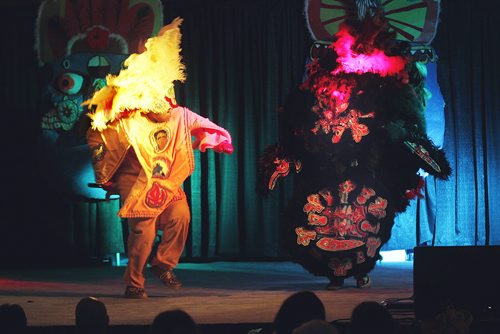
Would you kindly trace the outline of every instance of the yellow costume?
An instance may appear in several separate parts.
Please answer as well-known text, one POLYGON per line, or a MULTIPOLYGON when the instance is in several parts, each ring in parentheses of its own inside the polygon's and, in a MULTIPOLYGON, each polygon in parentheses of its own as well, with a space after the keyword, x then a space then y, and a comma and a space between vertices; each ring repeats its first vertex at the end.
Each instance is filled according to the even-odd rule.
POLYGON ((181 187, 185 179, 194 171, 193 149, 199 148, 203 153, 209 147, 218 152, 232 153, 230 134, 224 129, 184 107, 176 106, 172 81, 185 79, 179 55, 180 32, 178 27, 181 21, 177 19, 160 31, 160 36, 147 40, 145 52, 130 57, 125 64, 126 68, 117 76, 107 77, 108 86, 99 91, 85 104, 97 106, 96 111, 91 114, 92 128, 88 130, 87 139, 91 150, 96 182, 103 185, 110 185, 121 197, 122 205, 118 216, 128 219, 130 231, 128 242, 128 265, 124 278, 127 285, 126 297, 145 298, 143 270, 149 257, 157 230, 163 230, 162 240, 151 263, 156 274, 167 285, 178 287, 180 284, 171 273, 182 253, 187 235, 190 218, 189 209, 184 192, 181 187), (190 141, 193 135, 197 138, 195 142, 190 141))

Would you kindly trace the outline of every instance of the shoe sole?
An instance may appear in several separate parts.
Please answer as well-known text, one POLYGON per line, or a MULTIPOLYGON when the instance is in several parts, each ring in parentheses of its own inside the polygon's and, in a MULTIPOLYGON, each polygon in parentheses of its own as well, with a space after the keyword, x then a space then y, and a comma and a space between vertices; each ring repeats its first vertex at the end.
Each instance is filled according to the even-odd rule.
POLYGON ((170 289, 172 289, 177 290, 182 288, 182 285, 175 286, 171 285, 168 283, 164 283, 162 282, 164 286, 170 289))
POLYGON ((330 291, 334 291, 339 290, 343 288, 343 285, 332 285, 330 284, 326 286, 325 289, 330 291))
POLYGON ((153 275, 159 279, 162 284, 168 288, 176 290, 182 288, 182 282, 181 284, 176 286, 171 284, 167 282, 165 282, 160 278, 161 274, 159 270, 153 269, 156 267, 151 267, 150 271, 151 271, 153 275))
POLYGON ((147 299, 148 297, 147 295, 143 296, 136 296, 124 295, 124 298, 129 299, 147 299))
POLYGON ((124 298, 131 299, 147 299, 148 297, 147 293, 142 288, 142 294, 134 293, 130 293, 128 289, 129 288, 127 288, 123 296, 124 298))
POLYGON ((366 281, 366 283, 361 285, 357 285, 357 288, 363 289, 365 288, 369 288, 371 285, 371 279, 369 279, 367 283, 366 281))

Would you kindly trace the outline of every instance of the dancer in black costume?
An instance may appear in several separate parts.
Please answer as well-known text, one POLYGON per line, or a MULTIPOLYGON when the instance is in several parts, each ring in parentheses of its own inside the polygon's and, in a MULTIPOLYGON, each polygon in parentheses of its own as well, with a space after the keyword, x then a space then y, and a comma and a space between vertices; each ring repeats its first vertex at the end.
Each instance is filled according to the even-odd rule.
POLYGON ((395 215, 405 210, 412 198, 419 196, 423 181, 419 174, 420 169, 441 179, 447 179, 451 171, 443 152, 432 144, 426 133, 424 115, 426 95, 424 87, 425 76, 420 64, 407 56, 409 44, 395 42, 395 33, 390 31, 382 10, 374 8, 361 19, 348 20, 341 25, 333 43, 326 50, 322 57, 313 59, 307 69, 307 78, 297 91, 290 94, 280 115, 282 128, 279 143, 268 147, 258 162, 260 191, 264 194, 273 189, 278 179, 291 174, 295 175, 294 192, 282 225, 282 234, 286 248, 294 259, 313 274, 328 277, 330 282, 327 288, 335 290, 341 287, 347 277, 354 277, 359 288, 369 287, 370 283, 368 274, 380 258, 379 251, 390 237, 395 215))

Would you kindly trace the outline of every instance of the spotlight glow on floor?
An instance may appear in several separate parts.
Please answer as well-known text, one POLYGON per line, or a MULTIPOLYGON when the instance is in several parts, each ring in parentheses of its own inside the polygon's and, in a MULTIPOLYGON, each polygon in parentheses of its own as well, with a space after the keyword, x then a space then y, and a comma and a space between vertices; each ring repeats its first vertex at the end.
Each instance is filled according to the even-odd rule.
POLYGON ((392 250, 390 251, 381 251, 380 254, 382 257, 382 262, 402 262, 407 261, 407 255, 405 250, 392 250))

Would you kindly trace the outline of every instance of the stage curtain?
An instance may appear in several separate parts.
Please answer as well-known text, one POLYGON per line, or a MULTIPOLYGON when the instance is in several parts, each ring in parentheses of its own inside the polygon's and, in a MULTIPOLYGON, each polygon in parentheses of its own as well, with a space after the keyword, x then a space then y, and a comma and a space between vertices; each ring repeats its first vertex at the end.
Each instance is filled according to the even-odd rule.
POLYGON ((179 101, 194 111, 213 120, 230 131, 236 152, 229 156, 207 153, 196 153, 196 171, 184 185, 191 202, 192 216, 191 233, 186 252, 187 257, 223 257, 228 258, 273 257, 280 256, 278 226, 286 196, 290 191, 288 183, 280 187, 267 198, 260 197, 255 191, 257 158, 266 146, 277 142, 278 136, 277 113, 285 95, 301 82, 305 64, 311 42, 303 13, 303 1, 264 0, 250 1, 168 1, 164 3, 165 22, 176 16, 184 17, 182 49, 187 69, 187 82, 178 88, 179 101))
POLYGON ((435 42, 435 46, 439 56, 438 67, 438 76, 446 104, 446 128, 444 146, 454 171, 449 181, 436 183, 436 202, 437 206, 435 232, 433 245, 500 245, 500 209, 498 205, 500 194, 497 187, 500 182, 500 67, 498 60, 500 49, 500 34, 498 34, 498 19, 490 1, 447 0, 442 3, 441 20, 435 42))
POLYGON ((500 197, 497 187, 500 180, 499 152, 500 144, 500 68, 497 57, 500 51, 500 36, 497 32, 496 14, 491 9, 491 3, 485 0, 473 2, 462 0, 443 0, 441 4, 441 13, 436 38, 432 44, 438 55, 437 69, 438 79, 445 102, 445 133, 443 146, 450 161, 453 171, 449 181, 441 181, 431 177, 426 178, 425 198, 413 201, 407 211, 399 216, 393 229, 393 235, 384 249, 408 249, 417 245, 440 246, 479 246, 500 244, 500 210, 497 204, 500 197))

